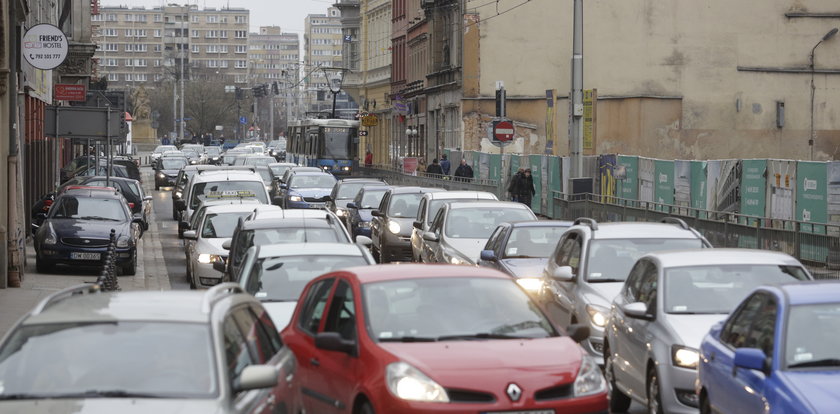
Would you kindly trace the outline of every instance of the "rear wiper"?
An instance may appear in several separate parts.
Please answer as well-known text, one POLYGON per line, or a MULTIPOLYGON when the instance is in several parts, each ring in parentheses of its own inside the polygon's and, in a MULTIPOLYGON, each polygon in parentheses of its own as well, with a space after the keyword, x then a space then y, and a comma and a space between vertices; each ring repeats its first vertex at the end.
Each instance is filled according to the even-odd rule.
POLYGON ((530 337, 510 335, 505 334, 493 333, 476 333, 474 334, 450 335, 446 336, 442 336, 437 338, 438 341, 455 340, 486 339, 534 339, 530 337))
POLYGON ((295 302, 298 300, 296 299, 260 299, 260 302, 266 303, 281 302, 295 302))
POLYGON ((798 363, 788 365, 788 368, 802 368, 807 367, 840 366, 840 359, 834 358, 825 358, 816 360, 798 363))
POLYGON ((624 279, 608 278, 591 278, 587 280, 590 283, 605 283, 620 282, 624 282, 625 280, 624 279))
POLYGON ((96 220, 115 221, 120 221, 117 219, 104 217, 98 216, 81 216, 83 217, 79 217, 79 219, 84 220, 96 220))
POLYGON ((72 393, 53 395, 50 397, 55 398, 94 398, 98 397, 107 398, 167 398, 167 396, 163 396, 158 394, 146 393, 131 392, 123 390, 88 390, 82 393, 72 393))
POLYGON ((403 336, 404 337, 388 338, 379 338, 379 342, 434 342, 440 339, 439 338, 427 337, 403 336))
POLYGON ((18 400, 35 399, 39 399, 46 398, 46 395, 34 394, 16 393, 18 394, 0 394, 0 400, 18 400))

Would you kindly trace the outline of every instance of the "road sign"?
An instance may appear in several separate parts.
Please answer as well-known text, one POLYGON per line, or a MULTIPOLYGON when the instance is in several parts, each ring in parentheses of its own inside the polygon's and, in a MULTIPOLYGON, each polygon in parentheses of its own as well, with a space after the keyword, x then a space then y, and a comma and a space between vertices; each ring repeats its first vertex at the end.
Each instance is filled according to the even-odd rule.
POLYGON ((359 131, 358 134, 360 136, 366 136, 368 135, 368 131, 359 131))
POLYGON ((240 124, 247 124, 247 117, 245 116, 241 116, 239 119, 240 124))
POLYGON ((55 84, 55 94, 54 98, 57 100, 72 101, 86 101, 87 88, 86 85, 66 84, 55 84))
POLYGON ((493 131, 493 136, 495 140, 503 142, 507 142, 512 140, 515 132, 513 123, 509 121, 495 121, 493 131))
POLYGON ((26 61, 35 68, 46 70, 54 69, 63 63, 67 56, 69 47, 67 39, 63 32, 57 27, 49 24, 37 24, 26 31, 23 38, 22 45, 22 53, 26 61))

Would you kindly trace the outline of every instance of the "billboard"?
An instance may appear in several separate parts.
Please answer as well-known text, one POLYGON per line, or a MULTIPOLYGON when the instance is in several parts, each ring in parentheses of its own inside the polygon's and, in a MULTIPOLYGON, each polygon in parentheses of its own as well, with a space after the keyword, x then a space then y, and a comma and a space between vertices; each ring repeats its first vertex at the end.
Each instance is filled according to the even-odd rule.
POLYGON ((823 162, 807 162, 801 161, 797 163, 797 180, 798 190, 796 193, 796 219, 804 222, 827 223, 827 165, 823 162))
POLYGON ((681 207, 690 207, 691 203, 690 194, 691 196, 691 162, 684 160, 674 160, 674 204, 681 207))
MULTIPOLYGON (((767 193, 766 197, 767 201, 765 216, 775 219, 784 220, 794 220, 794 193, 796 182, 796 162, 784 160, 767 160, 767 193)), ((773 223, 773 227, 779 227, 777 223, 773 223)))
POLYGON ((654 160, 652 159, 639 157, 639 164, 638 178, 639 184, 639 200, 651 202, 654 201, 654 160))
POLYGON ((654 192, 655 202, 661 204, 674 205, 674 161, 655 160, 654 167, 655 187, 654 192))
MULTIPOLYGON (((764 217, 766 209, 765 202, 767 160, 742 160, 741 199, 740 210, 741 214, 752 216, 764 217)), ((747 223, 751 224, 755 221, 752 220, 747 223)))
MULTIPOLYGON (((616 166, 617 156, 614 154, 605 154, 598 157, 599 166, 600 188, 600 195, 612 197, 616 196, 616 181, 614 171, 616 166)), ((609 202, 615 202, 610 197, 603 200, 609 202)))
POLYGON ((706 210, 706 193, 707 181, 706 170, 707 166, 705 161, 690 161, 690 176, 691 180, 690 197, 690 204, 693 209, 706 210))
POLYGON ((617 193, 619 197, 631 200, 637 200, 639 187, 638 180, 639 158, 635 156, 617 156, 617 164, 623 166, 625 170, 625 177, 619 180, 617 193))

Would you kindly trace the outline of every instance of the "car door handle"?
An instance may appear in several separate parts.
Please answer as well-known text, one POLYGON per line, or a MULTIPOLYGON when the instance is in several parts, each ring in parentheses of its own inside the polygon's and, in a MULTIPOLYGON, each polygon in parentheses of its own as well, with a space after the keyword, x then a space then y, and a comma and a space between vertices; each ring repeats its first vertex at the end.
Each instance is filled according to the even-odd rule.
POLYGON ((316 358, 311 358, 310 361, 311 365, 316 366, 320 366, 320 361, 316 358))
POLYGON ((715 352, 711 352, 709 356, 709 360, 712 362, 714 361, 716 357, 716 353, 715 352))

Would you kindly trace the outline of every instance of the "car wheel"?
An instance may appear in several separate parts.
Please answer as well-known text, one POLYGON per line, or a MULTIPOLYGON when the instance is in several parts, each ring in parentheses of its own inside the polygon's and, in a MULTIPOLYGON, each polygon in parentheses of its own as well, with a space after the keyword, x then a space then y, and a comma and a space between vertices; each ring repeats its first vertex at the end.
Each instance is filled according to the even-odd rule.
POLYGON ((372 406, 368 402, 364 402, 359 412, 361 414, 375 414, 375 412, 372 406))
POLYGON ((186 267, 186 277, 188 282, 191 289, 196 289, 196 285, 191 267, 188 260, 186 267))
POLYGON ((610 412, 626 412, 629 408, 631 404, 631 399, 620 391, 617 387, 615 382, 614 369, 609 348, 605 348, 604 355, 605 364, 604 365, 604 370, 609 392, 609 404, 610 412))
POLYGON ((137 252, 135 248, 132 252, 131 260, 122 267, 122 274, 128 276, 132 276, 136 275, 137 257, 137 252))
POLYGON ((173 206, 172 213, 172 218, 177 222, 179 218, 177 209, 173 206))
POLYGON ((710 403, 708 397, 705 392, 706 391, 701 391, 701 393, 699 397, 700 414, 712 414, 711 404, 710 403))
POLYGON ((663 414, 663 410, 661 404, 660 386, 657 373, 654 367, 651 367, 648 373, 647 384, 647 412, 650 414, 663 414))
POLYGON ((36 269, 38 273, 50 273, 53 269, 55 264, 39 257, 36 257, 36 269))
POLYGON ((390 257, 389 259, 389 254, 388 250, 384 247, 380 247, 379 252, 379 262, 382 264, 386 264, 391 262, 390 257))

